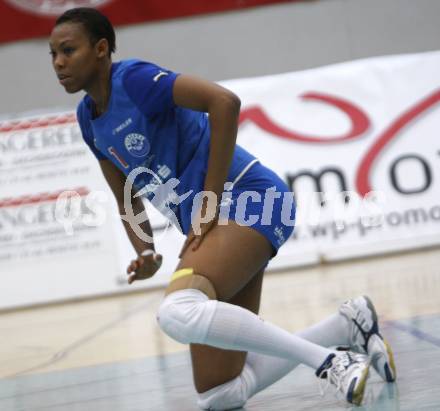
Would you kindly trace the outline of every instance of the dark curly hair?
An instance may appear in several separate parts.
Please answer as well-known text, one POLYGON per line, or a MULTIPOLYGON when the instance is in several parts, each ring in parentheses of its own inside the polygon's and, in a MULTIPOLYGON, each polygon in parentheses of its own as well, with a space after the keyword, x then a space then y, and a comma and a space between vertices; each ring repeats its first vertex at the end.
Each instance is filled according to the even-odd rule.
POLYGON ((55 26, 69 22, 82 24, 86 30, 91 42, 93 45, 103 38, 108 41, 109 49, 109 58, 116 49, 116 42, 114 29, 109 19, 105 15, 93 8, 80 7, 68 10, 58 17, 55 23, 55 26))

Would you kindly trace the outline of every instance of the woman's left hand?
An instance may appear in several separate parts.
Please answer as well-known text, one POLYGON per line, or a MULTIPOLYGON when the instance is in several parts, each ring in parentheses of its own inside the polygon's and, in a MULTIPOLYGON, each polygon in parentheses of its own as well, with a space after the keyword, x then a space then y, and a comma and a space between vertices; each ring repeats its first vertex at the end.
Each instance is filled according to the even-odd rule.
POLYGON ((161 267, 163 258, 162 255, 147 251, 146 255, 143 253, 137 257, 137 259, 131 261, 131 262, 127 269, 128 280, 128 284, 132 284, 134 281, 147 279, 152 277, 159 269, 161 267))

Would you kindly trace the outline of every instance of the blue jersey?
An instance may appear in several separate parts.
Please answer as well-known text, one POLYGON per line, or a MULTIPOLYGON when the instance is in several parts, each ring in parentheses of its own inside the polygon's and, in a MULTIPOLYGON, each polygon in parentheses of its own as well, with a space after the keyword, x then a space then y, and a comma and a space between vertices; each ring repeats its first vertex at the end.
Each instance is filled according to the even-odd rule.
MULTIPOLYGON (((187 234, 190 228, 192 206, 195 194, 203 190, 207 169, 210 140, 210 128, 207 114, 176 106, 173 100, 173 85, 178 74, 149 63, 136 60, 127 60, 112 64, 111 79, 111 92, 107 111, 94 119, 94 103, 87 94, 78 105, 77 116, 84 139, 97 159, 108 159, 127 176, 134 170, 143 170, 133 180, 135 187, 143 190, 145 195, 159 211, 172 220, 183 233, 187 234)), ((236 144, 227 181, 233 182, 256 158, 236 144)))

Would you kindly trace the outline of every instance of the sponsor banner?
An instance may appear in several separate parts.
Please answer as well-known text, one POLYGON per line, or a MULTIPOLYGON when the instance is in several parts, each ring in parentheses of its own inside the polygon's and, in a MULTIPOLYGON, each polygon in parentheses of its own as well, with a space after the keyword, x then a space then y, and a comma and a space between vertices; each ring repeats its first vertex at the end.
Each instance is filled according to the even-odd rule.
POLYGON ((127 286, 125 270, 135 253, 125 234, 114 199, 101 173, 98 163, 83 141, 74 113, 61 113, 30 119, 23 119, 0 123, 0 273, 2 280, 0 291, 0 309, 115 292, 138 287, 163 284, 177 262, 177 249, 161 244, 162 235, 166 234, 171 245, 178 244, 174 237, 182 235, 167 226, 163 217, 149 207, 148 212, 154 222, 157 247, 164 250, 164 263, 159 274, 152 281, 127 286))
POLYGON ((440 145, 438 134, 440 123, 440 84, 436 74, 440 68, 440 52, 368 59, 300 72, 257 78, 231 81, 224 83, 241 97, 243 107, 240 120, 239 143, 248 148, 287 182, 295 194, 298 210, 294 235, 280 251, 280 258, 272 263, 272 267, 288 263, 334 260, 440 244, 440 145))
POLYGON ((98 9, 108 16, 114 25, 124 25, 187 16, 231 10, 235 10, 274 3, 286 2, 289 0, 218 0, 211 2, 204 0, 193 0, 189 1, 171 0, 164 2, 160 0, 133 0, 127 1, 117 0, 0 0, 0 43, 49 35, 56 17, 72 7, 93 7, 98 9))
MULTIPOLYGON (((273 269, 380 254, 440 244, 440 189, 437 181, 440 176, 440 146, 438 138, 440 123, 440 85, 437 80, 440 64, 440 52, 412 55, 375 58, 293 73, 222 82, 241 97, 242 105, 238 142, 281 176, 294 193, 298 208, 295 231, 268 267, 273 269)), ((0 308, 117 292, 166 284, 177 263, 177 256, 184 239, 174 228, 170 228, 163 216, 147 204, 147 212, 152 222, 157 251, 164 255, 164 264, 155 278, 127 286, 124 271, 135 254, 128 240, 117 212, 115 202, 102 176, 98 164, 83 142, 73 113, 63 113, 0 123, 0 271, 2 278, 0 293, 0 308)))

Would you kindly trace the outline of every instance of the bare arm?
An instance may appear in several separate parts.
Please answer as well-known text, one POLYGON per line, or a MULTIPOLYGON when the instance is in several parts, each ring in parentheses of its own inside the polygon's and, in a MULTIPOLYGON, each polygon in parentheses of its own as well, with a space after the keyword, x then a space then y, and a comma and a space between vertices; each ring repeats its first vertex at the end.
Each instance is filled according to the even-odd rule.
POLYGON ((206 198, 198 215, 199 221, 207 217, 210 221, 202 223, 193 222, 193 229, 189 234, 179 255, 181 258, 191 243, 193 250, 197 249, 206 234, 215 224, 218 212, 218 207, 231 164, 236 141, 241 101, 237 96, 228 90, 214 83, 185 75, 180 75, 174 83, 173 92, 174 102, 179 106, 186 107, 198 111, 208 112, 211 132, 207 175, 204 182, 204 191, 213 192, 216 196, 216 204, 210 204, 206 198))
MULTIPOLYGON (((110 160, 100 160, 99 163, 104 176, 116 199, 120 215, 125 215, 126 213, 124 207, 124 188, 126 177, 110 160)), ((144 250, 150 249, 154 251, 155 250, 153 242, 149 243, 139 238, 133 230, 131 224, 123 219, 122 222, 130 241, 139 256, 144 250)), ((132 191, 131 196, 131 203, 134 216, 146 210, 140 197, 134 198, 134 194, 132 191)), ((140 228, 152 239, 153 235, 149 220, 147 220, 140 224, 140 228)))
POLYGON ((211 132, 211 140, 207 174, 203 190, 215 192, 219 201, 226 180, 231 163, 237 136, 238 122, 241 102, 239 98, 230 91, 214 83, 187 75, 180 75, 175 81, 173 89, 173 96, 175 103, 179 106, 186 107, 198 111, 208 112, 211 132))

